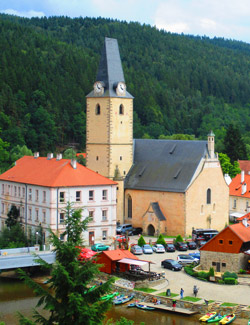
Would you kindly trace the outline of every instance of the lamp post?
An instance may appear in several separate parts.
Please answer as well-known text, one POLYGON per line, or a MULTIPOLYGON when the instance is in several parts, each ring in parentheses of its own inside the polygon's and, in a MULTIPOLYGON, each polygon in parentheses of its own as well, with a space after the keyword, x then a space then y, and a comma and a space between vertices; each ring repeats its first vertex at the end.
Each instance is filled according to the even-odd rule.
POLYGON ((38 231, 36 231, 36 245, 38 245, 38 235, 39 235, 38 231))

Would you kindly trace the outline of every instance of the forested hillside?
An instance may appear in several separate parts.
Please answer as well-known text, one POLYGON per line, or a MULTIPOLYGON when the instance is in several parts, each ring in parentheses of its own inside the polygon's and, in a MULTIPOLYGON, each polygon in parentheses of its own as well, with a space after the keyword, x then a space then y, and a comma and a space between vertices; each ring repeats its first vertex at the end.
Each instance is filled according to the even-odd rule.
POLYGON ((0 14, 0 127, 2 131, 0 137, 12 147, 25 144, 33 151, 45 152, 65 149, 70 142, 78 143, 77 149, 83 150, 85 146, 85 96, 91 91, 96 75, 101 51, 105 36, 119 39, 118 40, 128 90, 134 97, 134 138, 149 137, 157 138, 161 135, 169 135, 177 133, 185 133, 204 139, 211 128, 215 133, 219 152, 223 150, 221 141, 230 123, 234 123, 241 129, 246 141, 250 143, 250 45, 236 41, 171 34, 146 25, 122 22, 100 18, 96 19, 84 18, 71 19, 66 17, 39 18, 27 19, 0 14))

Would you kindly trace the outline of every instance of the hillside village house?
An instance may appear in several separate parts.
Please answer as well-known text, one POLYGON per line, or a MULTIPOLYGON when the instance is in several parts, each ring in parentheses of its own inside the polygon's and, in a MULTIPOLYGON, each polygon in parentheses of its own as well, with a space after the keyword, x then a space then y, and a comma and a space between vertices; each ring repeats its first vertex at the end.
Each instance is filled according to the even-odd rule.
POLYGON ((198 228, 214 228, 220 231, 228 220, 229 190, 224 178, 217 155, 214 151, 214 134, 210 131, 207 141, 190 141, 139 139, 133 139, 133 96, 127 91, 119 51, 118 44, 116 39, 105 38, 104 48, 102 52, 97 76, 91 92, 87 96, 87 106, 86 159, 87 167, 118 183, 117 200, 117 220, 123 223, 131 223, 137 227, 142 227, 145 234, 190 235, 193 227, 198 228))
POLYGON ((42 226, 44 233, 44 243, 48 234, 49 227, 63 239, 62 233, 65 231, 65 207, 68 202, 72 202, 74 208, 83 208, 83 215, 89 215, 93 218, 88 227, 88 232, 83 234, 85 242, 90 245, 96 241, 105 240, 114 237, 116 230, 116 188, 117 184, 113 181, 102 176, 77 163, 76 160, 63 159, 60 153, 55 159, 52 154, 48 154, 48 157, 40 157, 37 152, 34 157, 30 156, 25 156, 17 161, 14 167, 0 175, 0 205, 1 209, 0 224, 0 230, 4 227, 8 212, 13 204, 20 209, 21 222, 28 235, 37 231, 39 225, 42 226))
POLYGON ((249 264, 250 256, 250 226, 249 222, 246 217, 242 222, 229 226, 224 229, 200 248, 201 256, 200 263, 202 270, 209 270, 210 266, 214 268, 216 272, 223 272, 227 271, 234 272, 238 273, 240 269, 247 269, 249 264))
POLYGON ((230 221, 236 221, 238 217, 239 218, 243 216, 248 212, 250 212, 250 175, 246 174, 245 174, 244 170, 240 172, 242 173, 235 176, 229 186, 230 196, 230 200, 229 204, 230 204, 229 211, 230 221))

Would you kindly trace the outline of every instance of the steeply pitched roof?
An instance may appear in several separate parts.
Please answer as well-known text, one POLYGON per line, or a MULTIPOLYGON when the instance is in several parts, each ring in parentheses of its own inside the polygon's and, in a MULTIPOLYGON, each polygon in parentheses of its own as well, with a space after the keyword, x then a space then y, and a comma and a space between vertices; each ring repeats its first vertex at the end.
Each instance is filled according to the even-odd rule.
POLYGON ((31 156, 24 156, 16 162, 15 166, 4 173, 0 175, 0 180, 29 184, 48 187, 62 187, 85 186, 116 185, 116 183, 93 171, 77 163, 77 169, 73 168, 69 159, 65 159, 57 160, 56 158, 50 159, 43 157, 35 158, 31 156))
MULTIPOLYGON (((98 72, 97 74, 96 81, 102 81, 104 84, 104 91, 103 95, 96 95, 93 91, 88 94, 87 97, 120 97, 116 93, 114 86, 119 82, 125 82, 119 50, 117 39, 105 38, 104 46, 101 55, 98 72)), ((121 97, 126 98, 134 98, 126 90, 126 95, 121 97)))
POLYGON ((165 217, 161 210, 158 202, 154 202, 150 205, 152 205, 153 210, 155 213, 155 214, 160 221, 163 221, 167 219, 165 217))
POLYGON ((237 196, 241 197, 250 198, 250 175, 244 175, 244 181, 245 182, 241 183, 241 174, 237 174, 232 180, 232 181, 229 186, 229 192, 230 196, 237 196), (243 184, 246 184, 246 191, 243 195, 242 192, 242 188, 243 184))
POLYGON ((130 189, 152 190, 159 191, 182 192, 186 191, 202 158, 204 158, 207 153, 207 141, 195 141, 173 140, 160 140, 144 139, 140 140, 136 139, 134 142, 134 163, 127 176, 125 182, 125 188, 130 189))
POLYGON ((229 226, 229 227, 242 241, 243 242, 249 242, 250 240, 250 227, 247 227, 242 224, 242 222, 235 224, 229 226))
POLYGON ((129 251, 127 250, 122 250, 118 249, 116 250, 104 251, 101 253, 107 256, 113 261, 121 260, 123 258, 127 258, 134 259, 138 260, 138 257, 137 257, 129 251))

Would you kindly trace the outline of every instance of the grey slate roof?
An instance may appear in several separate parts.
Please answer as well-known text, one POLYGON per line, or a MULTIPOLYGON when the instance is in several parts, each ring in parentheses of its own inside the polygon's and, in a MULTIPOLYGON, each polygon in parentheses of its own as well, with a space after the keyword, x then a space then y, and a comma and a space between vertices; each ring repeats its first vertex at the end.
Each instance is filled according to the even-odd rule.
MULTIPOLYGON (((97 74, 96 81, 102 81, 105 86, 104 95, 96 95, 92 90, 86 97, 120 97, 116 93, 115 89, 118 82, 125 82, 122 65, 120 57, 119 49, 117 39, 105 38, 104 46, 101 55, 98 72, 97 74)), ((121 98, 133 98, 133 96, 126 91, 126 95, 121 98)))
POLYGON ((207 148, 207 141, 166 140, 136 139, 134 141, 134 162, 125 180, 125 189, 135 189, 159 191, 178 192, 185 192, 187 189, 198 166, 201 160, 208 153, 207 148))
POLYGON ((153 210, 155 213, 155 214, 160 221, 163 221, 167 219, 165 217, 161 210, 159 205, 158 202, 154 202, 152 203, 151 203, 153 210))

